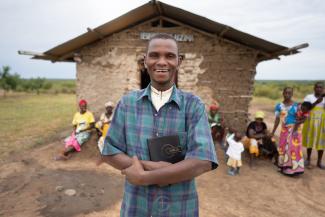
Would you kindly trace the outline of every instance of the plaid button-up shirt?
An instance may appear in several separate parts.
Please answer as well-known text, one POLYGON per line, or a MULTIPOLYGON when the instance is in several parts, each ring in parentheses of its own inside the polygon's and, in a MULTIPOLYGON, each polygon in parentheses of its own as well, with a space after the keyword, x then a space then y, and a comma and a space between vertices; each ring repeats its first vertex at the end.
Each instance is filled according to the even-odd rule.
MULTIPOLYGON (((174 86, 172 94, 168 102, 157 112, 152 104, 150 85, 145 89, 132 92, 122 97, 116 108, 115 113, 106 138, 102 155, 114 155, 120 153, 124 153, 131 157, 135 155, 141 160, 150 160, 147 144, 147 139, 154 137, 179 134, 180 144, 185 154, 185 159, 192 158, 210 161, 213 169, 217 167, 217 160, 214 145, 212 139, 204 104, 200 99, 192 94, 181 91, 174 86)), ((161 217, 178 216, 198 216, 198 198, 194 179, 170 185, 164 187, 160 187, 156 185, 144 186, 135 186, 126 181, 124 195, 121 210, 121 216, 132 217, 163 216, 161 217)))

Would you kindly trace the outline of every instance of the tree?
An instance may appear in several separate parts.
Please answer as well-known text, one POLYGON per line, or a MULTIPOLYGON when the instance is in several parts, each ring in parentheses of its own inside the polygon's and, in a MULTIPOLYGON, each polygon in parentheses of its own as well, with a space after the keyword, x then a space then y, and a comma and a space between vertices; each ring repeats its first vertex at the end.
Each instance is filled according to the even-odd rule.
POLYGON ((30 82, 30 88, 31 90, 35 90, 37 93, 38 95, 40 91, 40 89, 42 89, 44 87, 45 83, 45 78, 43 78, 37 77, 36 79, 32 78, 29 82, 30 82))
POLYGON ((12 75, 10 73, 10 67, 8 66, 4 66, 3 66, 1 71, 0 69, 0 88, 4 90, 4 96, 6 96, 6 92, 10 91, 11 90, 16 90, 16 88, 18 84, 20 81, 20 76, 17 74, 16 73, 12 75))

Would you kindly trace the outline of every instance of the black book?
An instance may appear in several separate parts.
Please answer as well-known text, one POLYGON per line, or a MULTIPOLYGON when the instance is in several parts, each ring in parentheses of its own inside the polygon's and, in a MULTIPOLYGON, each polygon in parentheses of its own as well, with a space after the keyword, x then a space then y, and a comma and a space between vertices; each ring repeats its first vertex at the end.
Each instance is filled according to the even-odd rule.
POLYGON ((177 135, 172 135, 170 136, 166 136, 158 137, 147 139, 148 148, 149 150, 150 160, 155 162, 162 161, 173 163, 176 163, 185 159, 185 152, 184 154, 181 145, 180 147, 179 136, 177 135))

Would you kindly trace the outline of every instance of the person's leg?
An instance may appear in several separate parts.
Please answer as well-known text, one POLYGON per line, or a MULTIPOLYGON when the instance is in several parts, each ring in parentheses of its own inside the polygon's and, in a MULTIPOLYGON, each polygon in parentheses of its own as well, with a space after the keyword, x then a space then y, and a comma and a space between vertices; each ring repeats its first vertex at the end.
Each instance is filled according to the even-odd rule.
POLYGON ((67 157, 68 156, 70 155, 68 154, 75 152, 75 151, 74 147, 70 146, 68 147, 64 150, 62 154, 67 157))
POLYGON ((305 165, 306 167, 310 167, 312 165, 310 164, 311 160, 312 148, 307 148, 307 159, 305 161, 305 165))
POLYGON ((320 169, 324 169, 325 171, 325 165, 322 165, 322 158, 324 150, 318 150, 318 154, 317 165, 320 169))
POLYGON ((279 155, 277 150, 276 153, 275 151, 273 156, 274 158, 274 165, 277 166, 278 166, 278 161, 279 155))
POLYGON ((238 176, 240 169, 240 167, 237 167, 235 172, 238 176))
POLYGON ((233 176, 235 175, 235 169, 233 167, 229 166, 228 169, 228 175, 233 176))
POLYGON ((70 156, 68 155, 71 153, 75 151, 75 150, 72 146, 68 146, 68 147, 63 149, 60 153, 60 154, 54 157, 54 160, 58 161, 63 160, 68 160, 70 156))

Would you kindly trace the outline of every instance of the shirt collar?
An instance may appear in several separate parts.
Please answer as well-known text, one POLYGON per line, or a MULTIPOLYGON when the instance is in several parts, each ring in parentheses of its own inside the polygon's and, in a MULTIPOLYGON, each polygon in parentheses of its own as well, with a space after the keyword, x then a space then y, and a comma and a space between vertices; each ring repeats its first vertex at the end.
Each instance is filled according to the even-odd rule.
MULTIPOLYGON (((181 94, 180 90, 177 89, 175 84, 174 83, 172 93, 170 98, 167 103, 174 101, 177 105, 180 110, 181 106, 181 94)), ((151 95, 151 84, 149 84, 144 90, 142 94, 139 96, 137 100, 143 99, 144 98, 148 98, 150 102, 151 100, 152 102, 151 95)))
POLYGON ((169 89, 164 91, 160 91, 156 89, 152 86, 151 87, 151 93, 155 94, 156 95, 165 97, 167 96, 171 96, 173 90, 173 86, 169 89))

